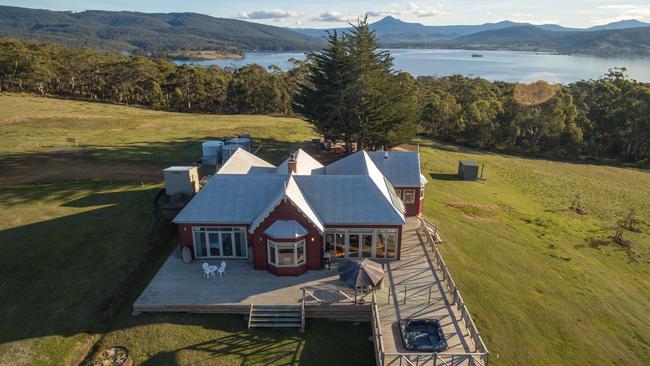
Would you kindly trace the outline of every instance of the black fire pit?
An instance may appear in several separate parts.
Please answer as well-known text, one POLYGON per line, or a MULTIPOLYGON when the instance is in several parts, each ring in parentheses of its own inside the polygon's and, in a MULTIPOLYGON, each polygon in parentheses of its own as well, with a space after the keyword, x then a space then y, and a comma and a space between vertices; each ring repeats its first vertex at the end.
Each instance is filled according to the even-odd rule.
POLYGON ((438 320, 426 319, 405 319, 399 321, 399 326, 404 346, 408 351, 425 352, 438 352, 446 350, 448 347, 442 328, 438 320))

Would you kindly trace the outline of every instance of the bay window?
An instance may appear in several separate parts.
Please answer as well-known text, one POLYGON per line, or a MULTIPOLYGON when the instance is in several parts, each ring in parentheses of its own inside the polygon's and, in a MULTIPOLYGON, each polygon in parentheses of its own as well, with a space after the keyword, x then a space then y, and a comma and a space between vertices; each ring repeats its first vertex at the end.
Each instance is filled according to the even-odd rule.
POLYGON ((301 265, 305 263, 305 240, 301 240, 297 242, 275 242, 268 239, 267 251, 268 249, 268 263, 272 265, 280 267, 295 266, 301 265))

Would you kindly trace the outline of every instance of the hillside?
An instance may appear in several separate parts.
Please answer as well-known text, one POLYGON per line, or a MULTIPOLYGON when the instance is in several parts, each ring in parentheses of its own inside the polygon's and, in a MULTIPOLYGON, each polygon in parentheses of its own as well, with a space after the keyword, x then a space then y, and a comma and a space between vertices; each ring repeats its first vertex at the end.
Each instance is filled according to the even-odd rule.
MULTIPOLYGON (((4 283, 0 290, 4 300, 0 306, 0 361, 20 359, 25 365, 75 364, 98 338, 103 345, 126 344, 136 357, 138 364, 334 364, 343 357, 352 364, 372 364, 369 326, 310 320, 308 332, 246 332, 243 318, 200 314, 167 314, 131 316, 131 304, 177 242, 177 238, 151 249, 145 236, 153 222, 148 210, 159 184, 161 168, 169 164, 185 164, 197 159, 204 139, 249 132, 262 146, 259 155, 277 164, 295 147, 309 148, 314 131, 309 124, 298 119, 263 116, 202 115, 160 112, 137 108, 0 93, 0 158, 0 194, 1 266, 4 283), (116 294, 121 305, 118 317, 105 328, 96 329, 106 302, 116 294), (81 148, 66 148, 67 136, 77 136, 81 148), (10 157, 7 146, 17 147, 10 157), (143 257, 150 263, 142 269, 143 257)), ((444 243, 439 247, 491 352, 490 365, 645 365, 650 363, 650 284, 650 172, 638 169, 507 156, 419 139, 413 142, 420 145, 422 172, 426 176, 425 215, 439 226, 444 243), (637 209, 638 231, 624 233, 632 244, 629 250, 609 242, 617 222, 633 208, 637 209), (457 163, 463 158, 485 163, 485 181, 469 182, 456 180, 457 163), (578 192, 581 196, 583 215, 568 209, 578 192)))
MULTIPOLYGON (((405 22, 390 16, 369 25, 375 31, 384 47, 431 48, 496 49, 556 52, 570 54, 586 54, 608 56, 625 56, 630 55, 645 56, 650 55, 650 24, 634 20, 629 20, 583 29, 569 28, 554 24, 537 25, 508 21, 471 25, 428 26, 418 23, 405 22)), ((314 37, 325 35, 325 29, 294 29, 298 32, 314 37)), ((339 31, 346 31, 350 28, 340 28, 339 31)))
POLYGON ((54 42, 76 47, 87 47, 113 51, 150 52, 185 50, 210 50, 227 51, 248 50, 281 51, 314 49, 320 47, 322 41, 287 29, 233 19, 219 18, 193 13, 172 13, 164 14, 129 12, 87 11, 76 13, 0 6, 0 35, 17 39, 47 42, 54 42))
POLYGON ((504 29, 480 32, 457 38, 444 44, 447 47, 479 48, 486 49, 510 49, 544 51, 551 51, 569 54, 587 54, 605 56, 640 55, 650 55, 650 27, 604 30, 586 32, 582 31, 575 31, 555 32, 546 30, 533 26, 519 26, 504 29))

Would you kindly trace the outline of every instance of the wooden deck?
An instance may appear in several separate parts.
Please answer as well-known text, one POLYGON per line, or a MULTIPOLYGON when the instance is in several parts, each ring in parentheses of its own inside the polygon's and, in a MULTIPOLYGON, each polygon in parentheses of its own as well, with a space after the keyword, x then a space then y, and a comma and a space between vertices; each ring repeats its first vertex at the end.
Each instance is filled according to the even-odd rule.
MULTIPOLYGON (((254 270, 248 260, 227 260, 227 276, 208 279, 204 278, 202 269, 203 259, 187 264, 183 263, 178 250, 170 256, 134 304, 134 313, 145 312, 195 312, 249 314, 250 305, 277 305, 300 304, 303 298, 303 288, 307 287, 314 296, 306 296, 305 316, 309 318, 323 318, 360 321, 372 321, 376 345, 381 343, 383 350, 377 352, 378 364, 385 365, 479 365, 487 363, 487 351, 475 328, 458 290, 437 251, 430 246, 419 229, 418 219, 410 219, 404 227, 400 260, 385 263, 386 275, 383 288, 375 291, 376 311, 372 313, 371 296, 366 296, 364 304, 354 304, 354 292, 338 279, 336 266, 331 270, 313 270, 296 277, 278 277, 264 270, 254 270), (446 351, 436 354, 410 352, 403 347, 397 321, 407 318, 434 318, 441 322, 449 347, 446 351), (382 332, 376 331, 375 324, 379 324, 382 332), (382 340, 378 342, 377 333, 382 333, 382 340), (475 357, 479 349, 484 353, 475 357)), ((209 264, 216 265, 222 260, 211 260, 209 264)))
MULTIPOLYGON (((419 222, 415 220, 409 220, 403 231, 401 259, 387 264, 387 285, 376 293, 378 317, 382 331, 386 365, 401 365, 398 354, 412 355, 414 353, 404 348, 398 326, 398 320, 410 318, 438 319, 442 324, 449 348, 440 354, 440 359, 454 365, 467 365, 472 364, 468 357, 456 357, 452 364, 444 354, 466 354, 475 352, 476 348, 458 309, 452 303, 452 298, 446 289, 442 274, 437 267, 431 251, 418 230, 419 222)), ((426 353, 419 360, 420 365, 434 365, 434 359, 426 359, 426 353)), ((439 359, 438 364, 443 364, 439 359)))

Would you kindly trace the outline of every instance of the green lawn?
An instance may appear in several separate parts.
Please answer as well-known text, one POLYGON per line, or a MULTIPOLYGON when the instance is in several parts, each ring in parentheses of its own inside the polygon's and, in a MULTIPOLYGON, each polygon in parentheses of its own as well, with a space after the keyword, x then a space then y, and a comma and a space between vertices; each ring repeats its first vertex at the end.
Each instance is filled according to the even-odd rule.
MULTIPOLYGON (((249 132, 263 145, 260 154, 277 164, 290 150, 315 134, 310 125, 297 119, 256 116, 221 116, 162 113, 143 109, 14 95, 0 95, 0 172, 22 164, 33 170, 38 179, 27 184, 0 184, 0 365, 76 364, 96 342, 98 347, 120 344, 130 347, 138 364, 367 364, 373 362, 369 326, 345 323, 309 321, 306 334, 287 331, 245 331, 243 317, 181 314, 144 314, 133 318, 129 313, 133 301, 175 245, 175 238, 158 244, 151 240, 158 235, 149 207, 159 184, 143 184, 131 173, 126 181, 110 181, 112 171, 104 171, 107 165, 98 164, 93 180, 77 176, 77 169, 50 180, 38 162, 60 153, 68 136, 78 137, 84 155, 84 169, 93 169, 93 162, 118 162, 156 171, 161 164, 188 163, 198 158, 203 139, 249 132)), ((444 243, 440 249, 491 352, 491 365, 557 364, 578 365, 596 364, 637 365, 650 363, 650 173, 641 170, 498 155, 420 140, 423 171, 429 181, 424 205, 427 217, 439 224, 444 243), (630 252, 607 241, 619 220, 635 207, 641 233, 626 232, 624 237, 633 243, 630 252), (486 181, 466 182, 455 179, 458 159, 473 159, 485 164, 486 181), (568 210, 576 193, 580 193, 585 216, 568 210)))
POLYGON ((425 201, 425 215, 439 224, 444 242, 441 251, 490 350, 492 363, 508 365, 549 364, 584 365, 650 365, 650 173, 640 170, 514 157, 472 151, 421 141, 422 164, 429 180, 425 201), (626 232, 625 237, 634 243, 631 255, 613 243, 596 248, 589 245, 590 239, 605 239, 613 234, 617 221, 625 216, 631 207, 636 208, 642 233, 626 232), (471 159, 485 164, 485 181, 469 182, 456 180, 454 175, 459 159, 471 159), (587 215, 580 215, 568 209, 578 192, 587 215))

